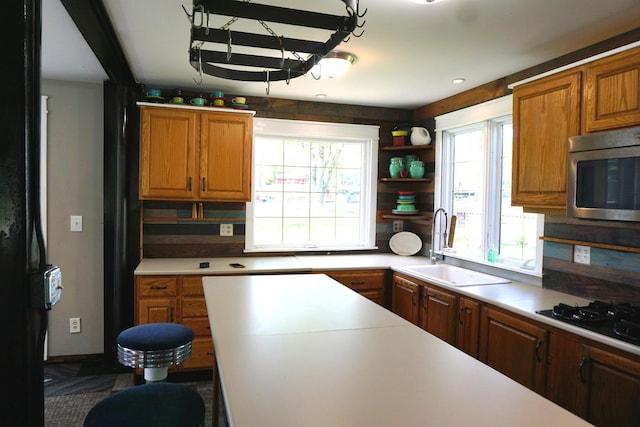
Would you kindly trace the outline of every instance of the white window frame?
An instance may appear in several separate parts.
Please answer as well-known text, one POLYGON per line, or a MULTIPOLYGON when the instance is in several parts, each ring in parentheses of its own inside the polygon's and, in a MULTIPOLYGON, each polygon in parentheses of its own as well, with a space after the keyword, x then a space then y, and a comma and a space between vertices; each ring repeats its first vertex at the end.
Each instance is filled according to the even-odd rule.
MULTIPOLYGON (((436 117, 435 145, 436 151, 434 201, 434 208, 444 207, 447 212, 451 212, 453 207, 452 183, 450 178, 451 174, 444 174, 443 167, 446 157, 451 154, 446 152, 444 141, 447 131, 455 129, 459 130, 465 127, 477 126, 480 122, 494 121, 496 125, 510 122, 512 111, 512 94, 488 102, 436 117)), ((536 259, 534 268, 530 270, 530 265, 512 265, 508 263, 488 263, 485 257, 479 258, 466 256, 452 251, 445 252, 446 256, 506 270, 515 271, 519 273, 540 277, 542 273, 543 243, 538 239, 536 243, 536 259)), ((484 204, 489 212, 487 216, 491 215, 495 216, 499 210, 499 200, 494 199, 494 203, 489 202, 490 194, 496 194, 496 189, 499 183, 492 180, 484 183, 484 188, 487 189, 484 204)), ((491 228, 491 221, 485 221, 483 232, 483 248, 482 253, 486 255, 486 249, 496 242, 491 239, 500 232, 491 228)), ((539 214, 537 220, 537 235, 543 235, 544 227, 544 215, 539 214)), ((490 162, 495 160, 499 154, 491 151, 486 159, 485 170, 490 162)), ((441 233, 439 220, 435 225, 437 236, 441 233)), ((443 249, 435 245, 436 252, 443 249)), ((494 176, 500 177, 499 170, 494 176)), ((490 179, 485 173, 485 181, 490 179)), ((496 137, 490 134, 489 138, 496 137)))
MULTIPOLYGON (((361 142, 364 146, 364 165, 366 169, 363 175, 362 192, 360 197, 363 233, 363 241, 348 245, 341 244, 331 245, 317 245, 313 244, 304 246, 258 245, 254 244, 254 203, 249 201, 246 205, 246 221, 245 252, 277 252, 292 251, 296 252, 369 250, 376 249, 376 214, 379 126, 305 121, 262 118, 254 118, 253 125, 254 143, 259 136, 270 136, 297 139, 301 138, 315 140, 338 140, 354 142, 361 142)), ((257 186, 254 180, 252 184, 252 200, 255 200, 255 193, 257 186)), ((255 156, 252 160, 252 168, 255 163, 255 156)), ((255 173, 251 179, 256 180, 255 173)))

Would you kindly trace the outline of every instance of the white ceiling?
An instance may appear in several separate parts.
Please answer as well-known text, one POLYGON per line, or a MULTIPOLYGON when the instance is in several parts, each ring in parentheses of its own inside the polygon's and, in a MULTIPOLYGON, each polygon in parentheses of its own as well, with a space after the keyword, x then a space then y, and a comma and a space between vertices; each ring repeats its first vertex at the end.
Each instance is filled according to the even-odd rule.
MULTIPOLYGON (((444 0, 431 4, 419 4, 414 0, 360 0, 361 10, 367 9, 364 35, 341 44, 338 48, 355 54, 359 61, 340 79, 316 80, 309 75, 295 79, 288 85, 284 82, 271 82, 269 97, 413 109, 522 70, 636 28, 640 22, 640 0, 444 0), (467 79, 463 84, 455 85, 450 81, 458 76, 467 79), (320 93, 328 95, 323 101, 315 97, 320 93)), ((231 81, 205 75, 200 87, 193 81, 199 77, 188 61, 190 23, 181 6, 192 9, 189 0, 103 0, 136 79, 149 87, 176 88, 207 93, 217 89, 238 95, 266 96, 267 84, 231 81)), ((59 0, 43 0, 42 78, 76 81, 104 81, 106 75, 75 27, 59 0)), ((253 2, 341 15, 346 14, 342 0, 256 0, 253 2)), ((286 37, 305 38, 304 30, 272 26, 286 37)))

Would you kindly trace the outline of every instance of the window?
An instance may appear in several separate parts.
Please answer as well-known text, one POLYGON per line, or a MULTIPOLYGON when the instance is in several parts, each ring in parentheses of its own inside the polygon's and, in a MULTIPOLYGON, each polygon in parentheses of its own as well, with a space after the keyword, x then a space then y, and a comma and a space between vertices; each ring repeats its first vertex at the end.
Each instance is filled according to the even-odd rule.
MULTIPOLYGON (((542 234, 543 215, 524 213, 521 207, 511 207, 512 126, 511 117, 511 96, 493 102, 437 118, 437 151, 439 158, 436 169, 438 191, 436 198, 449 214, 457 217, 453 247, 456 253, 448 255, 478 262, 496 262, 496 266, 541 272, 541 245, 538 237, 542 234)), ((435 250, 441 249, 440 239, 436 239, 435 250)), ((443 226, 438 219, 437 227, 443 226)))
POLYGON ((378 126, 350 125, 270 119, 254 119, 253 172, 253 202, 247 204, 246 251, 305 251, 375 249, 375 202, 377 189, 375 176, 377 161, 378 126))

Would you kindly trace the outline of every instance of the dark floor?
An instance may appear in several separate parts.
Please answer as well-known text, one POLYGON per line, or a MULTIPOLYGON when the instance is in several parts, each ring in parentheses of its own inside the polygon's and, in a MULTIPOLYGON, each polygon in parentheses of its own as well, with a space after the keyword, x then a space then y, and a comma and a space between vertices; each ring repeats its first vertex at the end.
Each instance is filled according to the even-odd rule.
MULTIPOLYGON (((45 427, 65 427, 82 426, 85 416, 93 406, 113 393, 135 385, 135 379, 132 371, 120 373, 105 372, 96 361, 84 361, 80 362, 45 363, 44 383, 45 407, 45 427)), ((211 426, 211 404, 212 394, 211 380, 181 382, 196 389, 203 398, 206 410, 205 419, 205 426, 211 426)))

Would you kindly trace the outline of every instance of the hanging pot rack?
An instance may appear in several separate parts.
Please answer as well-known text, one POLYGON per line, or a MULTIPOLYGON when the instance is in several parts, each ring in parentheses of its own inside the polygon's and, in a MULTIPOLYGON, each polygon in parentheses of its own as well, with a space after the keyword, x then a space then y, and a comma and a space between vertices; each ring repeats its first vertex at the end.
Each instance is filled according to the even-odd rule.
POLYGON ((193 0, 193 7, 191 15, 184 9, 191 22, 190 63, 200 74, 200 83, 202 79, 202 73, 225 79, 253 82, 266 82, 268 95, 270 81, 289 81, 307 73, 342 42, 347 42, 350 36, 361 37, 364 32, 363 28, 366 21, 359 25, 358 19, 362 19, 367 12, 359 13, 359 0, 340 0, 346 7, 347 16, 341 16, 254 3, 249 0, 193 0), (267 23, 278 23, 333 32, 326 41, 309 40, 286 37, 277 34, 267 23), (268 34, 259 34, 232 30, 232 24, 241 19, 257 20, 268 34), (264 49, 277 52, 272 56, 248 53, 240 53, 233 51, 236 46, 264 49), (210 21, 217 16, 229 17, 228 22, 220 28, 213 28, 209 26, 210 21), (217 43, 218 50, 208 50, 208 43, 217 43), (220 45, 227 47, 221 50, 220 45))

